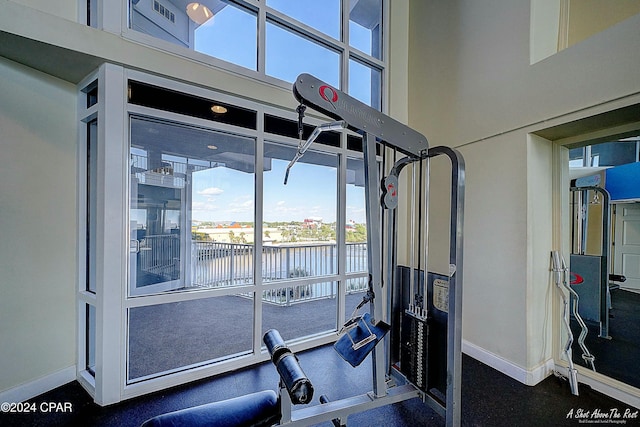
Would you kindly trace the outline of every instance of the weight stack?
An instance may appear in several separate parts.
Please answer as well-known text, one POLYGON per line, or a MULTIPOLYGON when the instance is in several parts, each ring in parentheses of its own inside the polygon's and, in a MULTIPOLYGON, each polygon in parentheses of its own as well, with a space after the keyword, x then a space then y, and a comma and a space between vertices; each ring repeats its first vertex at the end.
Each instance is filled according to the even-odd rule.
POLYGON ((429 328, 428 319, 407 310, 403 313, 401 332, 400 371, 410 382, 423 391, 427 391, 428 369, 428 348, 429 328))

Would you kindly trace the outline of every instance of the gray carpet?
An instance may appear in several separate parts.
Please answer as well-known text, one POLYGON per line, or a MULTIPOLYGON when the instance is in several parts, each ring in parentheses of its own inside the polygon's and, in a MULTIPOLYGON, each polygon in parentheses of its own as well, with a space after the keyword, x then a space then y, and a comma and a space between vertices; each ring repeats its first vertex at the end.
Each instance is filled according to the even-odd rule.
MULTIPOLYGON (((132 380, 174 369, 251 352, 253 343, 253 299, 237 296, 224 296, 211 298, 134 308, 130 310, 129 367, 128 379, 132 380)), ((263 303, 262 334, 272 328, 279 329, 285 341, 319 333, 336 330, 337 301, 334 297, 284 306, 263 303)), ((354 308, 362 299, 363 293, 347 295, 346 312, 349 316, 354 308)))

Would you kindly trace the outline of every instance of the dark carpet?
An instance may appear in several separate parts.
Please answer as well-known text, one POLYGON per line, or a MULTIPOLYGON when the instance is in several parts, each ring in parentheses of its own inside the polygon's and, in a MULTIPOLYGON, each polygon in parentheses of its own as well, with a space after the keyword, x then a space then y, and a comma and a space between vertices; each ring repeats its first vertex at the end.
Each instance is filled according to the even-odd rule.
MULTIPOLYGON (((625 425, 640 425, 638 410, 594 391, 584 384, 580 384, 580 397, 572 396, 567 383, 555 377, 550 377, 534 387, 524 385, 469 357, 464 355, 462 386, 462 425, 495 427, 506 426, 575 426, 586 423, 578 418, 578 414, 619 414, 625 425)), ((254 367, 181 386, 126 401, 107 407, 100 407, 94 404, 78 383, 73 382, 44 394, 30 401, 38 408, 42 402, 70 402, 73 412, 64 413, 0 414, 0 426, 138 426, 147 419, 162 413, 237 396, 264 389, 277 389, 278 376, 275 369, 269 361, 254 367)), ((316 396, 312 405, 318 404, 317 397, 321 394, 327 394, 331 401, 367 392, 371 389, 371 373, 369 359, 355 369, 342 360, 330 345, 298 354, 301 364, 314 385, 316 396)), ((415 399, 352 415, 348 419, 349 426, 444 426, 444 420, 418 399, 415 399)), ((322 423, 323 427, 330 427, 332 423, 322 423)))
MULTIPOLYGON (((588 350, 595 358, 595 367, 598 372, 640 389, 640 294, 620 289, 611 290, 611 306, 609 324, 609 334, 611 339, 599 338, 599 325, 592 322, 586 322, 589 329, 585 342, 588 350)), ((572 318, 571 325, 574 336, 574 343, 572 347, 573 360, 576 365, 587 366, 582 357, 582 351, 577 342, 580 331, 579 324, 572 318)))

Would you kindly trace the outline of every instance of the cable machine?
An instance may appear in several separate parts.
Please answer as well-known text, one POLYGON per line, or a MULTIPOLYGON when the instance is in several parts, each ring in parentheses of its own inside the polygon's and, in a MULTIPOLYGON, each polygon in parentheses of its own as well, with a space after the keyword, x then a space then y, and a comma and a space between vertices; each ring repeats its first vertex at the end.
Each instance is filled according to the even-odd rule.
MULTIPOLYGON (((385 333, 375 328, 387 329, 386 325, 401 318, 399 336, 387 345, 375 345, 372 349, 373 385, 371 407, 382 406, 377 401, 410 399, 418 395, 445 418, 448 426, 460 424, 461 336, 462 233, 464 189, 464 160, 457 150, 446 147, 429 148, 427 140, 423 135, 308 74, 302 74, 297 78, 293 88, 294 95, 301 105, 298 109, 300 124, 306 105, 338 121, 317 127, 307 141, 301 141, 296 155, 287 168, 286 179, 291 168, 310 146, 322 130, 348 128, 361 134, 363 139, 369 278, 369 290, 363 302, 369 302, 369 318, 361 322, 370 325, 365 335, 378 342, 385 333), (445 277, 429 277, 427 265, 427 244, 429 181, 429 159, 441 155, 447 156, 452 164, 450 215, 449 274, 445 277), (397 284, 397 233, 398 179, 402 171, 410 164, 412 169, 411 190, 413 195, 418 195, 418 203, 411 199, 410 247, 418 249, 418 256, 411 255, 411 272, 409 280, 408 305, 401 302, 403 293, 397 284), (432 317, 430 309, 439 297, 439 311, 446 319, 439 324, 444 336, 440 340, 447 348, 437 367, 428 367, 428 362, 439 359, 428 355, 431 340, 429 330, 432 317), (389 174, 379 179, 375 145, 379 143, 405 155, 394 163, 389 174), (442 289, 435 298, 428 298, 435 286, 442 289), (386 258, 382 259, 383 237, 386 237, 386 258), (434 378, 444 378, 445 383, 437 388, 434 378), (429 368, 441 371, 441 375, 428 375, 429 368), (389 387, 391 379, 401 385, 389 387), (383 293, 387 295, 386 312, 384 305, 383 293), (386 224, 384 236, 379 225, 386 224), (384 222, 381 217, 381 205, 384 211, 384 222), (400 341, 403 348, 397 348, 400 341), (414 268, 417 259, 418 269, 414 268)), ((341 338, 336 349, 347 360, 355 363, 362 358, 362 351, 353 343, 354 355, 338 348, 341 338)), ((331 412, 332 401, 317 408, 331 412)))
POLYGON ((242 417, 241 425, 273 425, 276 418, 278 425, 303 426, 329 421, 338 426, 346 425, 347 415, 419 397, 444 418, 447 426, 459 426, 461 421, 461 359, 463 244, 464 159, 457 150, 447 147, 429 148, 427 139, 418 132, 308 74, 300 74, 293 85, 293 94, 300 103, 298 108, 299 146, 285 173, 285 185, 295 163, 302 157, 321 132, 347 128, 362 135, 363 143, 367 232, 368 290, 359 307, 369 306, 369 312, 360 316, 354 315, 343 327, 334 348, 352 366, 358 366, 369 354, 372 358, 373 382, 370 393, 335 401, 320 396, 321 404, 294 410, 292 405, 311 402, 314 388, 276 330, 267 331, 263 340, 280 375, 279 397, 265 391, 233 399, 160 416, 148 421, 145 425, 168 425, 176 419, 195 414, 197 420, 218 426, 231 415, 242 417), (447 156, 451 164, 449 270, 447 275, 432 274, 427 267, 429 172, 430 158, 447 156), (419 199, 411 198, 410 242, 412 255, 409 270, 397 267, 398 182, 401 173, 411 165, 411 193, 419 199), (302 139, 304 111, 309 107, 337 121, 317 126, 306 141, 302 139), (387 175, 380 178, 377 156, 378 143, 394 151, 394 162, 387 175), (237 413, 240 407, 246 408, 242 414, 237 413), (384 339, 390 330, 390 339, 384 339))

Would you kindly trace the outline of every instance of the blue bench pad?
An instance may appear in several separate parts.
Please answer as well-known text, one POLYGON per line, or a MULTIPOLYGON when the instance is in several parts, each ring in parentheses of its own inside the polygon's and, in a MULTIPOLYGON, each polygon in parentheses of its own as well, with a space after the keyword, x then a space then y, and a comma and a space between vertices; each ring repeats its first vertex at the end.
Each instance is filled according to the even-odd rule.
POLYGON ((270 426, 278 423, 281 417, 277 393, 271 390, 266 390, 231 399, 202 405, 160 415, 150 419, 143 423, 141 427, 162 427, 193 426, 224 427, 247 427, 270 426))

